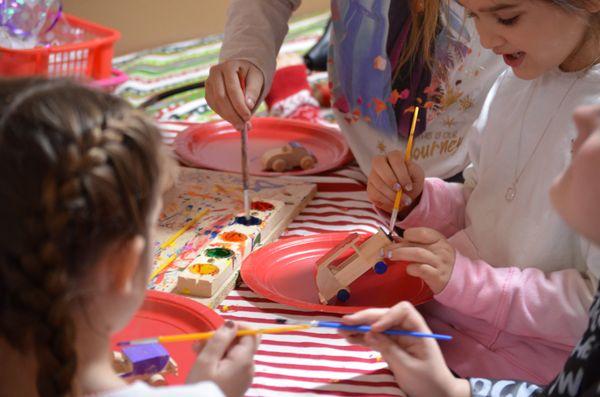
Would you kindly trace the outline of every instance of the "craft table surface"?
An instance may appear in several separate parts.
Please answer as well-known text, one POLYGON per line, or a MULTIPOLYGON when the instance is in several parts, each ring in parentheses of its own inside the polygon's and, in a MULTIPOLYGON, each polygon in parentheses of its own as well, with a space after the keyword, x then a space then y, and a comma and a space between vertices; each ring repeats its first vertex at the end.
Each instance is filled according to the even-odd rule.
MULTIPOLYGON (((332 329, 310 329, 288 334, 264 335, 256 356, 256 372, 253 384, 247 396, 340 396, 403 396, 390 372, 378 353, 348 343, 332 329)), ((386 224, 374 212, 365 191, 366 177, 355 164, 323 175, 296 177, 318 184, 318 193, 303 212, 291 223, 282 238, 340 231, 355 231, 361 233, 374 233, 386 224)), ((217 37, 177 44, 117 59, 116 65, 129 73, 132 79, 118 92, 133 103, 139 104, 150 95, 208 74, 208 66, 216 61, 220 45, 217 37)), ((309 312, 269 301, 243 285, 229 294, 217 311, 225 319, 241 321, 260 327, 281 317, 310 320, 339 320, 340 316, 309 312)), ((202 98, 191 98, 191 94, 174 98, 152 113, 161 120, 165 142, 171 145, 177 133, 186 127, 168 120, 206 121, 212 117, 202 98)), ((318 16, 291 24, 290 33, 282 50, 303 53, 316 41, 328 16, 318 16)))

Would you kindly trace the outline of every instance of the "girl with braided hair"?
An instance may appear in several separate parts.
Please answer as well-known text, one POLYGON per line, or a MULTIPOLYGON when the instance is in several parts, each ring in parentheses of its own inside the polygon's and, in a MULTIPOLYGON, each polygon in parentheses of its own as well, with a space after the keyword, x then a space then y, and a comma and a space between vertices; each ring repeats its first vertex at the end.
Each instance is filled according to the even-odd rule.
POLYGON ((253 373, 252 357, 257 347, 257 338, 251 337, 235 338, 237 325, 228 321, 202 349, 185 386, 153 389, 142 383, 126 384, 111 368, 110 335, 126 325, 142 302, 151 264, 149 252, 153 226, 157 219, 161 205, 161 196, 169 181, 170 160, 161 145, 159 132, 152 122, 118 98, 88 89, 67 80, 19 79, 0 81, 0 308, 0 354, 3 360, 0 375, 0 396, 34 396, 47 397, 70 396, 242 396, 250 384, 253 373))

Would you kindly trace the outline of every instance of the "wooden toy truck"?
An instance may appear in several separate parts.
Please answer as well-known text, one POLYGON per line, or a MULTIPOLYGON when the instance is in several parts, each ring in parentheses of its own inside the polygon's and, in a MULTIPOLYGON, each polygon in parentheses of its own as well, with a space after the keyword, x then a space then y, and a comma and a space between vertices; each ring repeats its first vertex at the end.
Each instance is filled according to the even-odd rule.
POLYGON ((271 170, 277 172, 283 172, 298 167, 304 170, 313 168, 318 159, 306 148, 298 142, 292 141, 282 147, 269 150, 263 154, 262 159, 263 168, 266 170, 271 170))
POLYGON ((350 297, 350 291, 348 286, 372 267, 377 274, 384 274, 387 270, 387 265, 381 258, 380 253, 381 249, 386 247, 394 242, 385 232, 381 231, 371 236, 358 247, 356 241, 360 239, 360 235, 354 233, 350 235, 317 261, 316 266, 316 273, 315 277, 320 301, 322 304, 326 304, 334 297, 343 302, 347 301, 350 297), (351 256, 338 265, 333 262, 350 247, 355 251, 351 256))

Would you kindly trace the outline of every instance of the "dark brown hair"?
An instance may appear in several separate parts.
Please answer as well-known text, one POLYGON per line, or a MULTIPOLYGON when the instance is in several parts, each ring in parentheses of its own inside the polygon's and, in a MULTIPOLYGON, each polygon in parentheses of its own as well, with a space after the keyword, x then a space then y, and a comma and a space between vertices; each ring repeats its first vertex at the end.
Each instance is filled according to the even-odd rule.
POLYGON ((161 164, 166 158, 156 126, 143 115, 119 98, 83 87, 66 80, 21 79, 0 81, 0 336, 23 354, 35 354, 38 363, 37 390, 41 397, 70 395, 78 358, 74 349, 75 329, 71 311, 81 278, 109 247, 136 235, 147 236, 151 211, 156 204, 162 178, 161 164))

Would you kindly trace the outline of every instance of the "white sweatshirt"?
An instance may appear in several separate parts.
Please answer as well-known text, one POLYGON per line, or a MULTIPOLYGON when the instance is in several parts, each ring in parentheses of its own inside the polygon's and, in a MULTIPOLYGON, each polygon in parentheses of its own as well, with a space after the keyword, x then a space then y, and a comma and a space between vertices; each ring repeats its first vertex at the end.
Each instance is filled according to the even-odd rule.
POLYGON ((447 364, 461 376, 476 377, 517 378, 545 385, 556 375, 588 324, 588 312, 600 274, 600 252, 568 227, 552 207, 548 192, 553 181, 570 163, 571 143, 577 134, 571 115, 578 106, 600 103, 600 64, 585 73, 565 73, 555 69, 532 81, 519 80, 510 69, 503 73, 494 85, 473 128, 468 146, 473 164, 465 172, 466 184, 447 183, 436 178, 428 178, 419 204, 399 225, 404 228, 422 226, 434 228, 444 234, 458 253, 449 283, 434 299, 440 304, 427 305, 428 323, 438 332, 447 332, 455 336, 453 343, 442 345, 447 364), (506 191, 520 174, 513 201, 506 200, 506 191))
POLYGON ((87 396, 90 397, 168 397, 225 397, 219 387, 214 382, 200 382, 195 384, 175 386, 152 387, 142 381, 138 381, 126 387, 115 391, 87 396))

